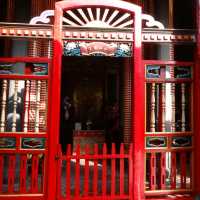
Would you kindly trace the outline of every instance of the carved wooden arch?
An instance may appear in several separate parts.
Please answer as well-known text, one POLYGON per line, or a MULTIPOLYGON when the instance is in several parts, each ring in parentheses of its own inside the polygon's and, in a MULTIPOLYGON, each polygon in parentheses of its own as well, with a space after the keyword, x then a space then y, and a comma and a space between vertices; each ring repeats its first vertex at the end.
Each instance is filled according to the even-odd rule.
MULTIPOLYGON (((132 89, 132 93, 134 97, 131 102, 133 110, 132 115, 132 135, 134 135, 134 150, 133 157, 134 161, 132 166, 134 175, 133 185, 133 189, 130 193, 133 195, 135 200, 143 199, 144 195, 144 129, 144 112, 144 105, 145 97, 144 92, 145 88, 144 75, 144 69, 141 64, 141 54, 142 20, 141 7, 130 3, 119 0, 74 0, 67 0, 65 1, 56 2, 55 7, 54 21, 53 32, 53 41, 54 45, 53 54, 53 64, 51 72, 51 100, 50 105, 51 115, 49 120, 50 128, 49 126, 50 136, 49 141, 50 151, 49 160, 53 160, 56 153, 57 146, 58 142, 59 125, 60 121, 60 92, 61 70, 61 60, 63 48, 62 49, 63 42, 62 44, 63 33, 62 29, 63 23, 63 12, 71 9, 80 8, 88 6, 95 7, 97 6, 114 8, 129 12, 134 15, 133 43, 133 53, 134 57, 133 62, 132 89)), ((49 176, 53 180, 54 175, 51 171, 55 170, 55 166, 50 165, 49 176)), ((49 182, 50 187, 48 187, 49 193, 53 193, 49 190, 54 190, 54 181, 49 182)))

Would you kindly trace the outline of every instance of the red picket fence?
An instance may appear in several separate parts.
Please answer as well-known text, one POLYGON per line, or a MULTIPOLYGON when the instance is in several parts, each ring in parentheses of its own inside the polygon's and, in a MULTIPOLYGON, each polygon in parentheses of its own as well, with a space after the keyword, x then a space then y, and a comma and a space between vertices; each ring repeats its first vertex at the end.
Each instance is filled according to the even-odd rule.
POLYGON ((0 199, 7 196, 8 198, 11 194, 16 196, 20 194, 28 195, 35 194, 39 195, 39 194, 43 195, 44 191, 44 182, 45 176, 44 178, 45 172, 44 174, 45 160, 45 154, 40 152, 24 153, 18 153, 17 154, 13 153, 1 154, 0 152, 0 199))
POLYGON ((78 145, 76 146, 75 151, 71 152, 71 145, 68 145, 67 148, 66 155, 62 154, 60 150, 57 161, 58 167, 58 172, 57 179, 58 177, 57 190, 57 198, 60 199, 103 199, 132 199, 133 175, 132 144, 127 146, 122 143, 118 152, 114 143, 111 148, 112 149, 108 149, 106 144, 100 145, 96 144, 93 146, 86 145, 84 149, 78 145))
POLYGON ((148 196, 157 196, 173 194, 173 195, 177 194, 182 195, 190 195, 192 192, 193 175, 192 168, 193 170, 192 160, 193 158, 191 149, 180 149, 182 150, 164 151, 154 150, 150 150, 146 155, 146 189, 145 194, 148 196))

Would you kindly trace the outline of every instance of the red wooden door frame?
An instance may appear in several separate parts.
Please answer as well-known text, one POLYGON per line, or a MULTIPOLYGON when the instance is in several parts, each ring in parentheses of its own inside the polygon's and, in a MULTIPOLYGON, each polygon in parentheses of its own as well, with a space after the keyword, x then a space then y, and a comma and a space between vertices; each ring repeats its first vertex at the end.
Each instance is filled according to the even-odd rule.
POLYGON ((194 111, 195 111, 193 117, 194 115, 194 134, 195 140, 194 144, 195 148, 195 157, 194 155, 195 162, 194 173, 194 177, 199 177, 194 179, 194 191, 196 196, 197 194, 199 198, 200 194, 200 169, 200 147, 199 143, 200 139, 200 127, 199 123, 200 119, 200 90, 199 92, 200 84, 200 2, 198 1, 197 0, 196 11, 196 16, 197 36, 197 40, 196 45, 197 43, 197 48, 195 60, 194 73, 194 92, 193 90, 194 96, 194 100, 193 105, 195 106, 194 111))
POLYGON ((95 0, 78 0, 74 1, 60 1, 55 4, 55 10, 53 42, 54 46, 53 55, 53 64, 51 74, 51 85, 50 89, 51 94, 51 98, 49 106, 50 112, 51 114, 49 120, 49 151, 48 188, 47 199, 55 199, 56 195, 56 166, 55 157, 57 153, 57 146, 59 142, 59 135, 60 113, 60 97, 61 69, 62 45, 62 36, 63 38, 62 25, 63 21, 62 20, 63 12, 70 9, 84 7, 88 6, 92 7, 97 6, 107 7, 111 7, 119 9, 133 13, 134 17, 134 30, 138 30, 134 32, 133 53, 134 57, 133 62, 133 67, 132 96, 133 94, 132 103, 132 135, 134 147, 133 154, 133 191, 131 192, 133 195, 133 199, 137 200, 144 199, 144 130, 145 108, 144 101, 145 103, 144 70, 141 64, 141 35, 142 24, 141 13, 141 7, 130 3, 119 0, 115 0, 115 4, 113 4, 113 0, 101 0, 103 1, 95 0))

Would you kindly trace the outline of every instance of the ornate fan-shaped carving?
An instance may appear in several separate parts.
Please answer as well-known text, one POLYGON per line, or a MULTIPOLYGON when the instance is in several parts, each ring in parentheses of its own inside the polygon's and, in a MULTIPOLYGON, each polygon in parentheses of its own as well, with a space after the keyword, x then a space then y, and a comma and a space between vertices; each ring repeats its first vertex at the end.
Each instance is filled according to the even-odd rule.
MULTIPOLYGON (((63 25, 67 25, 77 27, 81 26, 84 27, 92 27, 113 28, 128 28, 133 26, 133 20, 130 13, 125 13, 120 11, 116 9, 102 8, 78 8, 80 9, 69 10, 63 13, 63 25)), ((49 17, 54 16, 54 10, 47 10, 42 12, 40 16, 35 17, 31 19, 30 24, 45 23, 49 23, 50 21, 49 17)))
MULTIPOLYGON (((63 25, 66 25, 76 27, 88 27, 109 28, 129 28, 133 27, 134 20, 130 13, 124 12, 121 11, 121 10, 109 8, 104 8, 96 7, 98 8, 93 8, 87 7, 89 8, 80 8, 72 10, 67 10, 67 11, 63 13, 63 25)), ((40 16, 35 17, 30 20, 30 24, 45 23, 50 23, 50 17, 54 16, 54 10, 46 10, 42 12, 40 16)), ((146 14, 142 14, 142 19, 145 23, 144 24, 146 27, 164 29, 164 25, 160 22, 155 20, 152 16, 146 14)))
POLYGON ((125 13, 120 11, 120 10, 108 8, 78 8, 80 9, 69 10, 65 12, 63 17, 63 21, 65 25, 77 26, 90 27, 95 27, 114 28, 127 28, 133 26, 133 20, 130 13, 125 13))

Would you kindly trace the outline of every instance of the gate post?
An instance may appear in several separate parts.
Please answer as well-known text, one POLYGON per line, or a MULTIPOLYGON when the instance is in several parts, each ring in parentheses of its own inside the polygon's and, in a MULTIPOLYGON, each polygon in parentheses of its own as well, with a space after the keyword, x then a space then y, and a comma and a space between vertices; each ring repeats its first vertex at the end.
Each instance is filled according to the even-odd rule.
MULTIPOLYGON (((200 164, 200 147, 199 143, 200 139, 200 132, 199 128, 200 128, 199 124, 200 118, 200 94, 199 90, 200 84, 200 2, 198 1, 197 0, 196 11, 197 15, 196 15, 197 33, 197 42, 196 40, 197 47, 195 64, 194 69, 194 90, 193 94, 194 94, 193 100, 194 110, 194 139, 195 137, 194 143, 195 149, 194 154, 195 164, 194 171, 194 175, 193 177, 200 177, 200 170, 199 172, 200 164)), ((200 180, 199 178, 195 178, 195 179, 193 182, 194 190, 195 192, 195 196, 199 196, 200 194, 200 180)))
POLYGON ((55 161, 58 150, 59 139, 60 119, 60 95, 61 73, 61 67, 62 45, 62 12, 63 12, 61 8, 57 6, 55 6, 54 26, 53 41, 54 54, 53 55, 53 60, 50 73, 50 83, 49 106, 49 122, 48 120, 49 128, 49 143, 48 141, 49 149, 48 165, 47 190, 47 198, 48 200, 52 200, 56 199, 56 176, 57 170, 56 163, 55 161))
POLYGON ((144 200, 144 148, 145 116, 145 87, 144 68, 142 65, 142 55, 141 51, 142 47, 142 25, 141 10, 141 6, 137 13, 135 11, 135 17, 134 46, 133 59, 134 59, 133 63, 132 96, 132 121, 133 155, 133 200, 144 200))

